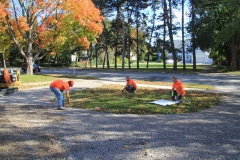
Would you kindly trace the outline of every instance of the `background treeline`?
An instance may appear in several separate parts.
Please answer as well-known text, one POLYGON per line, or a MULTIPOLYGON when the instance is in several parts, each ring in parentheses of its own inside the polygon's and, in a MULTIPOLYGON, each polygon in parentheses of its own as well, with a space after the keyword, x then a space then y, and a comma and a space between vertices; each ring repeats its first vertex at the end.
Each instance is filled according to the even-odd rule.
MULTIPOLYGON (((184 55, 190 53, 193 55, 193 70, 196 70, 196 56, 195 49, 200 48, 201 50, 210 52, 210 58, 213 58, 215 64, 222 65, 230 67, 233 71, 240 69, 240 52, 239 48, 240 40, 240 2, 237 0, 156 0, 92 0, 96 7, 101 10, 101 14, 105 17, 103 23, 103 31, 95 43, 91 44, 90 49, 86 51, 83 47, 73 46, 71 50, 67 49, 63 49, 55 53, 49 52, 41 59, 36 62, 43 66, 60 66, 83 65, 87 60, 89 65, 92 67, 110 68, 125 67, 131 68, 131 64, 135 63, 138 69, 141 62, 146 62, 146 68, 149 68, 149 62, 157 60, 157 51, 162 54, 161 58, 159 62, 163 62, 163 68, 167 68, 165 63, 168 53, 172 53, 174 62, 173 69, 177 69, 177 52, 183 53, 183 69, 186 69, 184 55), (182 48, 175 48, 174 42, 177 38, 182 40, 182 48), (76 53, 78 63, 71 64, 71 55, 76 53), (178 20, 176 14, 181 14, 182 19, 178 20), (180 32, 181 38, 177 37, 180 32), (185 43, 190 40, 190 44, 185 43)), ((11 65, 21 65, 24 61, 15 46, 11 45, 7 51, 5 57, 8 57, 8 63, 11 65)))

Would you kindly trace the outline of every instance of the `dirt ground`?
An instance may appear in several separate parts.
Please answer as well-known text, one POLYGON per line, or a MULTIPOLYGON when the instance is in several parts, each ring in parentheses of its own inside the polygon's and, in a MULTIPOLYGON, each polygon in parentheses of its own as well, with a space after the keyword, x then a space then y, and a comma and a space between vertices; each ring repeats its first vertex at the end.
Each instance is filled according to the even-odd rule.
POLYGON ((1 113, 0 122, 0 159, 42 159, 63 158, 65 154, 65 149, 61 145, 58 138, 61 138, 61 128, 59 128, 59 122, 65 119, 60 115, 62 114, 57 115, 50 111, 54 109, 45 108, 40 106, 6 106, 0 105, 0 115, 1 113))

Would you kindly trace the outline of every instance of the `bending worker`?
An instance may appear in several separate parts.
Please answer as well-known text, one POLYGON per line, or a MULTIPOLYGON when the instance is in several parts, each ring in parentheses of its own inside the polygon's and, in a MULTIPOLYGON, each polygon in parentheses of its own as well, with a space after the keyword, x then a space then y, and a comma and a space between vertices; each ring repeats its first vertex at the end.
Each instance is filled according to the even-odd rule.
POLYGON ((58 103, 57 109, 59 110, 63 110, 64 108, 63 109, 64 104, 64 100, 63 91, 66 91, 66 95, 68 102, 69 105, 70 103, 69 88, 70 86, 71 88, 74 84, 74 82, 70 80, 70 81, 65 82, 62 80, 57 80, 53 81, 50 85, 50 89, 55 95, 57 99, 58 103))
POLYGON ((129 92, 127 93, 134 93, 134 92, 137 88, 136 82, 135 82, 130 78, 128 77, 130 76, 126 76, 126 80, 127 82, 125 86, 122 91, 123 92, 125 90, 129 92))
POLYGON ((180 101, 185 94, 185 93, 183 85, 180 80, 179 81, 176 77, 172 77, 173 84, 172 87, 172 91, 170 92, 172 100, 174 101, 178 100, 176 101, 180 101))

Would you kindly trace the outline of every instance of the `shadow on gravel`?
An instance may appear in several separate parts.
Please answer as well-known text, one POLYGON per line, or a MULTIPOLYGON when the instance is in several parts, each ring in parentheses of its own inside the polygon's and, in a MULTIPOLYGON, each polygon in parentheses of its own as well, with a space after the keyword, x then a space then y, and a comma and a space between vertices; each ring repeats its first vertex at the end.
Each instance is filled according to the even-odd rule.
POLYGON ((67 108, 65 111, 59 111, 39 106, 8 106, 0 105, 1 114, 0 129, 0 158, 3 159, 142 159, 146 160, 161 159, 240 159, 239 153, 240 147, 240 135, 239 120, 240 112, 239 103, 240 101, 238 96, 224 97, 219 106, 196 113, 176 115, 141 115, 129 114, 119 115, 87 110, 67 108))
POLYGON ((9 96, 4 96, 0 98, 0 103, 3 104, 9 104, 7 105, 16 104, 20 104, 35 105, 48 106, 52 106, 55 104, 54 101, 54 94, 49 90, 50 89, 45 87, 43 88, 36 88, 28 90, 21 90, 18 92, 13 94, 7 95, 9 96))
POLYGON ((46 107, 38 106, 31 106, 27 105, 19 106, 7 105, 9 106, 0 105, 0 112, 1 116, 0 127, 0 159, 42 159, 44 156, 44 159, 59 158, 64 158, 67 154, 65 149, 59 141, 62 137, 62 133, 59 124, 63 119, 62 116, 51 113, 51 109, 46 107))
POLYGON ((150 115, 146 116, 140 115, 123 115, 107 114, 100 112, 91 112, 83 110, 67 110, 65 113, 69 121, 64 123, 63 128, 65 131, 65 144, 67 144, 68 152, 74 159, 133 159, 239 159, 240 138, 239 134, 240 130, 238 126, 240 113, 239 109, 239 101, 233 101, 234 99, 239 97, 234 96, 232 97, 225 98, 221 105, 201 112, 181 115, 150 115))

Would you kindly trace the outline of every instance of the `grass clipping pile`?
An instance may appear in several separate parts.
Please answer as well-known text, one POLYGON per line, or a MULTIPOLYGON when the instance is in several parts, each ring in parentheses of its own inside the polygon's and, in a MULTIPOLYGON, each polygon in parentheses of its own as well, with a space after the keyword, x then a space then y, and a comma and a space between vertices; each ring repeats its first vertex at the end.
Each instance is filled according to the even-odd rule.
POLYGON ((5 106, 1 105, 0 108, 1 117, 0 120, 0 159, 26 159, 51 158, 60 158, 64 157, 65 149, 61 145, 59 140, 63 133, 59 127, 59 122, 63 121, 63 117, 50 112, 48 109, 41 106, 5 106))

